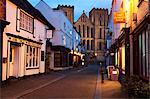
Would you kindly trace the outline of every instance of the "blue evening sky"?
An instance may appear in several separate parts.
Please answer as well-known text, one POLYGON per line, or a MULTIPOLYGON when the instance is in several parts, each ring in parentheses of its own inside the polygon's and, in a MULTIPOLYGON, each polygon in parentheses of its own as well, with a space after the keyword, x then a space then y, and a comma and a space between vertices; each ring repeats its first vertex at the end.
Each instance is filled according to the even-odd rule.
MULTIPOLYGON (((70 5, 75 7, 74 12, 75 21, 79 18, 83 11, 84 9, 87 15, 88 15, 89 12, 93 7, 98 8, 108 8, 110 11, 111 5, 112 0, 44 0, 50 7, 55 8, 59 5, 57 4, 64 5, 70 5)), ((27 0, 34 6, 41 0, 27 0)))

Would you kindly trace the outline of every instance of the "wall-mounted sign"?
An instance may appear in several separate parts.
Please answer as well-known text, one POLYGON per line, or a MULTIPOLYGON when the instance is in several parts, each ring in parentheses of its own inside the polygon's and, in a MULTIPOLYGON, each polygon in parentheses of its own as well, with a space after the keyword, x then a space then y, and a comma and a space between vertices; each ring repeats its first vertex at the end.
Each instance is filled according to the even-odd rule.
POLYGON ((47 30, 47 39, 51 39, 53 35, 52 32, 52 30, 47 30))
POLYGON ((114 23, 125 23, 125 12, 114 12, 114 23))

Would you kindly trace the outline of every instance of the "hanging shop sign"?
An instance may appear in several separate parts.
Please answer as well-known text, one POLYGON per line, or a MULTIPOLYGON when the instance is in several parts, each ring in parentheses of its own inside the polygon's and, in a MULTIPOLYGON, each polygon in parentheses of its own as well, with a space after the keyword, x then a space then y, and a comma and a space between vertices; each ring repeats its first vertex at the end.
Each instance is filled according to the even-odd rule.
POLYGON ((114 12, 114 21, 115 25, 117 23, 125 23, 125 12, 114 12))
POLYGON ((47 30, 47 39, 52 39, 53 33, 52 35, 52 30, 47 30))

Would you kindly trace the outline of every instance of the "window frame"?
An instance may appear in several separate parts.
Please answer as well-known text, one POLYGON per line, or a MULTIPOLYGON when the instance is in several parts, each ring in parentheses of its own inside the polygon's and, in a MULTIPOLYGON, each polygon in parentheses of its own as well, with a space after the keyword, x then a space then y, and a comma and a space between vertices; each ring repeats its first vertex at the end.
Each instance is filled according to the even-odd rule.
MULTIPOLYGON (((22 30, 23 30, 32 34, 34 34, 34 18, 30 15, 26 13, 26 12, 21 9, 18 8, 17 10, 21 10, 19 12, 17 11, 18 12, 17 15, 17 20, 19 20, 19 29, 22 30), (18 19, 18 17, 19 17, 19 18, 18 19)), ((17 27, 18 29, 18 24, 17 27)), ((20 32, 19 30, 18 32, 20 32)))

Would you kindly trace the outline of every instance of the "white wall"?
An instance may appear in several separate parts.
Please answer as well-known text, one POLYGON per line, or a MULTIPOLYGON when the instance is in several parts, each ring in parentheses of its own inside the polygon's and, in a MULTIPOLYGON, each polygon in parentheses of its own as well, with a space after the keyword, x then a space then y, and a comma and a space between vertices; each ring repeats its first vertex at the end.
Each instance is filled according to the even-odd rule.
MULTIPOLYGON (((31 39, 35 41, 39 42, 39 39, 41 39, 43 44, 42 44, 40 49, 45 52, 46 50, 45 51, 46 45, 46 33, 45 28, 47 28, 46 25, 45 25, 36 19, 34 19, 34 34, 30 33, 20 29, 20 32, 17 32, 16 29, 16 16, 17 6, 9 1, 10 0, 6 0, 6 20, 11 23, 7 26, 6 27, 4 31, 3 46, 3 57, 7 58, 7 61, 9 62, 9 45, 10 43, 8 41, 9 38, 7 37, 6 33, 8 33, 12 34, 26 38, 31 39)), ((23 77, 21 76, 27 75, 38 74, 39 72, 41 73, 45 72, 45 61, 41 62, 42 61, 39 61, 40 65, 39 64, 39 69, 36 69, 26 70, 25 63, 25 54, 26 48, 24 43, 21 47, 18 47, 19 57, 18 62, 19 60, 18 65, 19 63, 18 72, 18 77, 23 77)), ((13 69, 10 65, 9 67, 9 63, 8 63, 4 63, 2 69, 3 69, 2 72, 2 80, 6 80, 10 76, 11 76, 13 72, 13 69), (7 78, 6 77, 7 74, 7 78)), ((39 59, 42 59, 40 58, 41 56, 39 52, 39 54, 39 59)), ((19 40, 16 41, 19 42, 19 40)), ((26 14, 28 14, 27 12, 26 14)))
POLYGON ((73 35, 69 34, 71 33, 69 32, 73 30, 73 27, 71 23, 68 19, 63 12, 64 11, 58 10, 54 10, 45 3, 46 2, 40 1, 36 6, 36 7, 45 17, 55 28, 54 34, 53 37, 51 41, 52 41, 52 45, 56 45, 65 46, 65 47, 70 49, 72 48, 70 43, 68 42, 73 39, 73 35))

